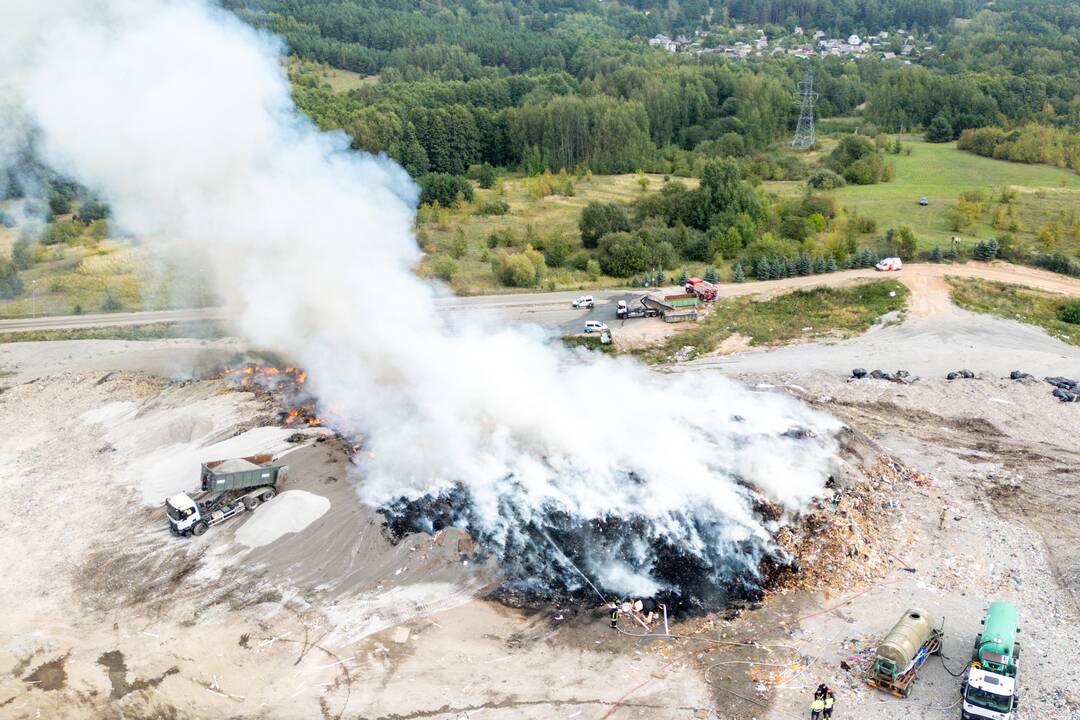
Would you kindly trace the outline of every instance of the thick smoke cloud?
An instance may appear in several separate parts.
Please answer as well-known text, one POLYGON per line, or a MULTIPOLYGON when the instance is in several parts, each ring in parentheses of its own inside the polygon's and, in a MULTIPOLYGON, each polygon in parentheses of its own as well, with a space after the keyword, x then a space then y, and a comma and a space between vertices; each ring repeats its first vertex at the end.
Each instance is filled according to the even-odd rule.
MULTIPOLYGON (((417 189, 403 170, 387 159, 350 151, 344 135, 318 132, 293 106, 276 39, 248 28, 226 12, 195 0, 98 0, 94 2, 26 1, 0 11, 1 126, 30 128, 45 162, 101 194, 124 229, 205 259, 237 330, 254 344, 282 352, 308 369, 321 402, 366 436, 373 454, 360 465, 359 494, 372 505, 401 504, 444 494, 462 500, 447 519, 466 525, 497 555, 532 558, 521 571, 560 574, 564 586, 578 582, 535 533, 549 527, 568 545, 583 527, 590 542, 570 549, 587 571, 611 591, 644 594, 677 585, 659 566, 666 548, 677 548, 718 582, 734 575, 751 576, 775 529, 754 515, 755 501, 766 500, 794 514, 821 491, 835 455, 835 422, 777 394, 753 392, 718 377, 700 374, 662 375, 631 361, 576 354, 554 347, 540 329, 489 321, 452 321, 434 310, 436 288, 410 273, 419 253, 412 232, 417 189), (597 529, 613 522, 621 535, 615 542, 598 541, 597 529), (814 429, 814 439, 785 432, 794 427, 814 429)), ((518 578, 543 587, 548 578, 518 578)))

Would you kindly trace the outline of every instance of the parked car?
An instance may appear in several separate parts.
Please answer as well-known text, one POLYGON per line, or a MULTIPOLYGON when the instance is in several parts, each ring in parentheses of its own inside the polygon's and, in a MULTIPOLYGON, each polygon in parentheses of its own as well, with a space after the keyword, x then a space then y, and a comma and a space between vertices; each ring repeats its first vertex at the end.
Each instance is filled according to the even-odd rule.
POLYGON ((901 271, 903 264, 901 259, 897 257, 890 257, 883 259, 874 266, 876 270, 885 272, 892 271, 901 271))
POLYGON ((590 295, 585 295, 580 297, 572 303, 572 307, 579 308, 592 309, 594 306, 594 298, 590 295))
POLYGON ((919 205, 922 206, 928 206, 929 202, 928 197, 924 196, 919 199, 919 205))
POLYGON ((586 321, 584 325, 584 333, 599 332, 603 332, 608 330, 608 326, 604 323, 599 321, 592 320, 590 321, 586 321))

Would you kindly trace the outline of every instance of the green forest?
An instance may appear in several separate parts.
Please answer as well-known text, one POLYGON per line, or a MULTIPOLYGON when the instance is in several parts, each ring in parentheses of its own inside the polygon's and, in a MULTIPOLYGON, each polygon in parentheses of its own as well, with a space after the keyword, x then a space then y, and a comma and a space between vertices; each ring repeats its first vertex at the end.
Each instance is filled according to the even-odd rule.
MULTIPOLYGON (((929 211, 912 218, 909 205, 937 185, 920 170, 969 167, 960 155, 1080 173, 1080 4, 1066 0, 445 0, 223 0, 223 6, 243 21, 280 39, 296 104, 320 129, 343 132, 355 149, 385 154, 402 164, 421 187, 416 237, 426 255, 419 272, 448 281, 461 293, 505 287, 576 287, 605 282, 644 284, 686 269, 733 281, 865 266, 884 253, 943 260, 988 254, 1076 273, 1080 232, 1072 195, 1010 190, 1066 183, 1042 173, 972 171, 970 178, 999 177, 1000 185, 949 186, 929 211), (813 73, 818 143, 800 152, 790 146, 799 115, 798 86, 813 73)), ((0 301, 20 302, 35 270, 75 252, 103 254, 101 241, 111 239, 107 207, 64 178, 52 176, 29 157, 26 168, 46 194, 16 213, 9 208, 20 187, 0 188, 0 225, 13 229, 9 257, 0 263, 0 301), (45 228, 15 227, 15 215, 40 219, 45 228)), ((91 301, 71 294, 78 308, 126 306, 134 291, 124 289, 91 301)))

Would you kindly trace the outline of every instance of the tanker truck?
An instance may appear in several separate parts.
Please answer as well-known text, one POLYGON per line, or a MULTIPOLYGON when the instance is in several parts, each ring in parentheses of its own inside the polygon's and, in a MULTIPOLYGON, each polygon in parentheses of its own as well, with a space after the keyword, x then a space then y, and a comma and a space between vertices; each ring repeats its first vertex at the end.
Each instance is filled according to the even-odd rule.
POLYGON ((908 608, 877 649, 873 665, 866 679, 867 684, 901 698, 907 698, 920 670, 930 655, 940 653, 943 631, 935 626, 932 616, 925 611, 917 608, 908 608))
POLYGON ((213 461, 202 464, 200 478, 201 492, 192 497, 187 492, 180 492, 166 499, 165 506, 171 532, 177 536, 202 535, 208 528, 221 523, 245 511, 251 511, 275 496, 277 483, 286 481, 288 465, 275 465, 271 455, 257 455, 244 458, 213 461))
POLYGON ((1015 608, 1007 602, 998 600, 991 603, 983 622, 983 631, 976 640, 971 661, 962 689, 962 720, 990 719, 995 720, 1013 720, 1019 700, 1017 678, 1020 644, 1015 639, 1020 630, 1017 626, 1017 613, 1015 608))

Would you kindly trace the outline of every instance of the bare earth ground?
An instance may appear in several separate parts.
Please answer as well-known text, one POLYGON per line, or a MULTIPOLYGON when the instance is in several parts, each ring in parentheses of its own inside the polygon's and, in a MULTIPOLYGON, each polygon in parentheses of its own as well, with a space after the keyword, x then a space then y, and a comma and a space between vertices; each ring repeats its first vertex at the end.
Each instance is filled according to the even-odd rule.
POLYGON ((708 358, 674 367, 673 371, 719 371, 802 397, 863 431, 885 452, 933 477, 930 485, 898 484, 879 498, 888 511, 893 563, 872 583, 774 595, 754 611, 691 620, 673 630, 697 633, 697 640, 640 639, 610 631, 599 610, 556 608, 527 614, 480 599, 490 584, 490 569, 469 563, 467 540, 452 532, 388 544, 373 512, 356 501, 345 455, 327 434, 309 429, 301 439, 272 426, 270 408, 250 394, 230 390, 218 381, 188 381, 193 368, 207 368, 239 345, 203 341, 26 343, 0 346, 0 370, 16 373, 0 380, 0 420, 7 431, 0 439, 0 561, 7 591, 0 598, 0 717, 163 718, 803 718, 812 687, 827 681, 838 690, 837 718, 957 718, 958 683, 936 657, 928 663, 910 700, 899 701, 861 685, 859 664, 907 606, 921 606, 945 620, 947 667, 961 668, 989 599, 1003 596, 1018 605, 1023 628, 1023 718, 1080 718, 1080 597, 1077 459, 1079 406, 1057 403, 1045 383, 1001 380, 1011 368, 1042 375, 1080 371, 1080 351, 1033 328, 960 311, 949 305, 940 276, 912 272, 913 300, 907 321, 854 339, 708 358), (289 486, 329 499, 330 510, 303 530, 251 549, 236 540, 237 531, 267 508, 185 541, 167 533, 159 498, 195 484, 198 461, 264 450, 288 453, 289 486), (912 386, 846 378, 855 365, 908 370, 923 377, 912 386), (966 365, 981 376, 947 383, 943 373, 966 365))

